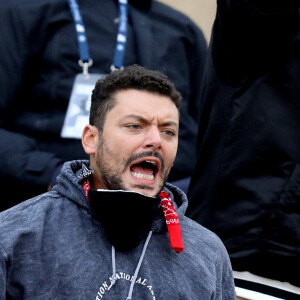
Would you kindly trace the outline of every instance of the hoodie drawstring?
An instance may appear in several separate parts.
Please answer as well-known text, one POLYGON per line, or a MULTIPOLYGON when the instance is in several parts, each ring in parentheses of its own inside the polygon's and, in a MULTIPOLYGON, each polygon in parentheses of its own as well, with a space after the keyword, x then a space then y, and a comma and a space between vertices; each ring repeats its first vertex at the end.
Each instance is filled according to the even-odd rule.
POLYGON ((126 299, 127 300, 131 300, 132 298, 133 289, 139 272, 140 268, 146 252, 148 244, 150 240, 152 233, 152 231, 149 231, 147 238, 144 245, 143 250, 141 255, 137 266, 134 274, 133 279, 131 283, 128 295, 126 299))
POLYGON ((111 286, 115 284, 117 278, 116 277, 116 269, 115 254, 115 248, 116 247, 112 246, 112 267, 113 271, 112 282, 111 286))
MULTIPOLYGON (((149 231, 147 238, 143 247, 143 249, 133 277, 131 283, 127 298, 125 299, 127 300, 131 300, 132 298, 133 289, 139 272, 141 266, 147 249, 148 245, 152 235, 152 231, 149 231)), ((114 284, 115 284, 116 280, 116 267, 115 252, 115 248, 116 247, 112 246, 112 267, 113 273, 110 287, 108 289, 109 291, 114 284)))

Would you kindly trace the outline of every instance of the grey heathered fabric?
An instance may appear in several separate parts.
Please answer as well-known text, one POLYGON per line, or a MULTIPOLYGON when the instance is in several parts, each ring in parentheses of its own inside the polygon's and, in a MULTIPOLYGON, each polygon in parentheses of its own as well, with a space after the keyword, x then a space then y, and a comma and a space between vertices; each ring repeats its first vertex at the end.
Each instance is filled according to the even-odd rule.
MULTIPOLYGON (((0 300, 13 299, 126 299, 133 274, 142 251, 144 241, 133 250, 126 252, 116 252, 116 269, 117 281, 109 291, 112 268, 111 246, 107 240, 103 229, 92 213, 81 186, 77 183, 76 174, 83 161, 73 161, 65 164, 58 179, 59 184, 52 191, 26 201, 0 214, 0 300)), ((154 231, 148 246, 133 292, 133 299, 141 300, 154 299, 204 299, 235 299, 235 294, 231 267, 226 250, 218 237, 214 234, 183 215, 187 206, 186 196, 178 188, 167 184, 167 189, 173 199, 176 199, 185 249, 179 255, 171 249, 167 232, 154 231)), ((155 226, 160 227, 159 221, 155 226)))

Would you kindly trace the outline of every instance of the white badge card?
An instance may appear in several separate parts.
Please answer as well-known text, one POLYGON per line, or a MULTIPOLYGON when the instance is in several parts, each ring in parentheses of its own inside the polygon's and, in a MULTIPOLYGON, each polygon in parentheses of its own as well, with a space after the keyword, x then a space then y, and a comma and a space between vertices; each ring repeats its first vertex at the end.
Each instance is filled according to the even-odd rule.
POLYGON ((77 74, 74 82, 73 87, 62 130, 61 137, 66 138, 76 138, 81 139, 82 133, 84 128, 89 122, 89 116, 91 101, 92 90, 93 90, 97 81, 106 75, 100 74, 91 74, 85 75, 81 74, 77 74))

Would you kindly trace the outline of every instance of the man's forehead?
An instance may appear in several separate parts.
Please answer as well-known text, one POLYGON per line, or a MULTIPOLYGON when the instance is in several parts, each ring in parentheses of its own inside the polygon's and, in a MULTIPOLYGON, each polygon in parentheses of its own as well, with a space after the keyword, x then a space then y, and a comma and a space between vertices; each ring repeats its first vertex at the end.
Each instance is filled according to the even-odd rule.
POLYGON ((118 90, 113 93, 112 98, 116 100, 120 98, 130 99, 131 98, 127 96, 136 97, 141 97, 141 95, 146 95, 150 97, 157 97, 163 99, 167 99, 171 101, 173 103, 172 99, 169 96, 163 95, 158 92, 145 90, 143 89, 128 88, 126 89, 122 89, 118 90))
POLYGON ((146 119, 150 119, 154 117, 159 117, 169 119, 175 122, 179 123, 179 112, 175 104, 172 99, 166 96, 163 96, 157 93, 154 93, 142 90, 137 90, 132 89, 128 90, 122 90, 115 93, 113 97, 115 104, 112 110, 119 114, 119 117, 134 115, 143 117, 146 119))
POLYGON ((146 90, 128 89, 124 89, 126 90, 121 90, 117 91, 112 95, 112 99, 116 101, 116 105, 130 105, 134 107, 139 107, 146 108, 145 106, 146 102, 148 104, 154 103, 161 102, 161 105, 173 107, 174 106, 178 112, 178 110, 175 104, 171 98, 167 96, 154 92, 151 92, 146 90))

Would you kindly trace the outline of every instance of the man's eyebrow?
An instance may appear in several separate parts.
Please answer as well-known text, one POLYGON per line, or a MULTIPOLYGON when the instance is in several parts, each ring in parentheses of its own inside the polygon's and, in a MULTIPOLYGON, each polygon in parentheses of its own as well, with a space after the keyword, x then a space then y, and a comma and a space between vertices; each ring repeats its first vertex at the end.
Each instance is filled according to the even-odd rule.
POLYGON ((178 128, 178 123, 174 121, 165 121, 167 122, 162 122, 164 123, 160 124, 160 127, 166 127, 164 126, 169 127, 174 127, 178 128))
POLYGON ((132 118, 144 123, 148 123, 149 121, 140 115, 132 114, 128 115, 126 115, 122 118, 125 119, 132 119, 132 118))
MULTIPOLYGON (((140 115, 132 114, 128 115, 127 115, 123 117, 123 119, 132 118, 137 120, 143 123, 150 123, 150 121, 140 115)), ((178 123, 174 121, 170 120, 167 121, 163 122, 163 123, 159 125, 162 126, 173 126, 178 127, 178 123)))

